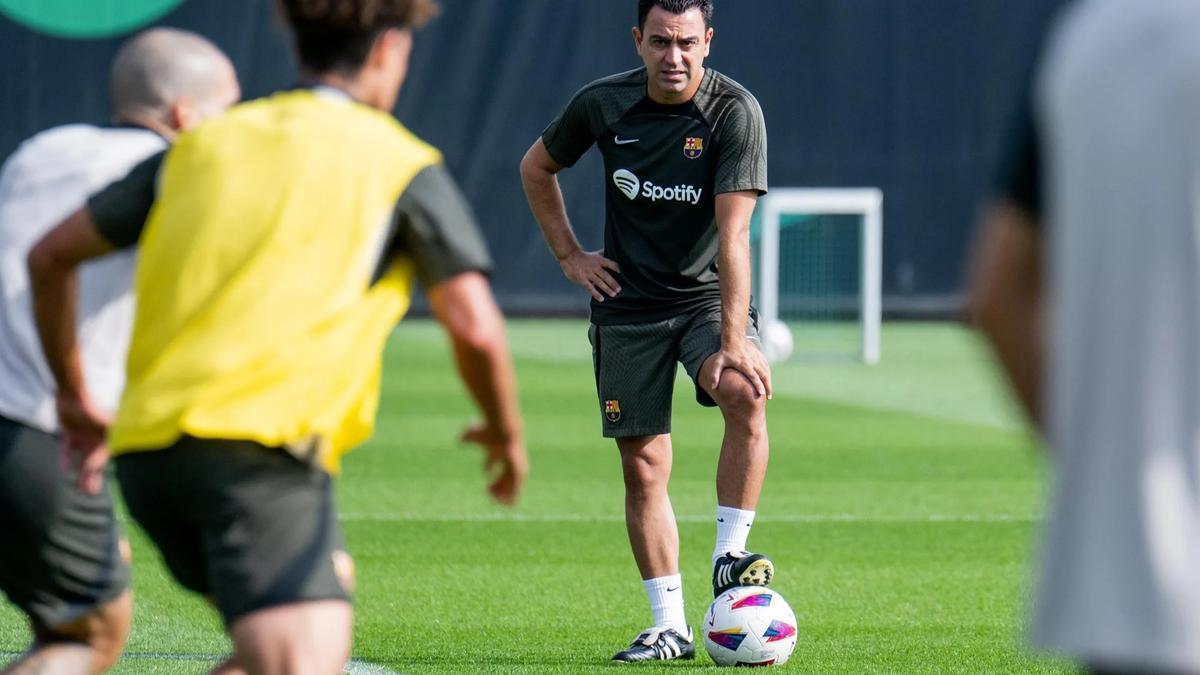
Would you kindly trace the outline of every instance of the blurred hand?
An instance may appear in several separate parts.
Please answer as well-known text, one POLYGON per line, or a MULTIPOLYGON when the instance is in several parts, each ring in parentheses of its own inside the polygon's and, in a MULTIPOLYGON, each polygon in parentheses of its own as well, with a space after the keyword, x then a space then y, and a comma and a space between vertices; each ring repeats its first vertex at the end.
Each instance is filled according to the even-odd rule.
POLYGON ((615 261, 605 258, 599 251, 591 252, 578 250, 559 261, 564 274, 568 279, 587 290, 596 301, 603 302, 606 296, 614 297, 622 290, 610 272, 621 272, 615 261))
POLYGON ((723 345, 721 350, 715 355, 712 370, 712 380, 709 384, 713 390, 719 389, 722 373, 728 368, 740 373, 748 379, 759 396, 765 396, 770 400, 773 395, 770 368, 764 354, 747 340, 743 340, 740 344, 732 347, 723 345))
POLYGON ((103 487, 104 473, 109 457, 106 436, 111 420, 109 416, 93 404, 86 396, 79 398, 60 394, 57 398, 57 409, 62 431, 62 440, 60 464, 64 471, 77 475, 77 487, 91 494, 98 494, 103 487))
POLYGON ((487 492, 500 504, 511 506, 516 503, 529 470, 529 465, 524 442, 520 435, 506 434, 492 428, 485 423, 479 423, 468 426, 461 435, 460 442, 476 444, 482 447, 485 453, 484 471, 490 481, 487 492))

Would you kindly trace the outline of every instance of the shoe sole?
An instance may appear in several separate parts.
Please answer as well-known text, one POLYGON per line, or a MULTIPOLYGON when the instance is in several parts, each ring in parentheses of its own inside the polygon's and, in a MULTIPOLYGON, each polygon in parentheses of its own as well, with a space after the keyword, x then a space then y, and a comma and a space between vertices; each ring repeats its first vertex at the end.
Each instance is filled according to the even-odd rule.
POLYGON ((753 562, 738 578, 739 585, 768 586, 773 577, 774 571, 772 562, 768 559, 763 559, 753 562))
POLYGON ((694 660, 696 657, 695 652, 667 659, 660 659, 628 660, 613 658, 610 662, 614 664, 630 664, 652 662, 663 662, 687 660, 694 660))

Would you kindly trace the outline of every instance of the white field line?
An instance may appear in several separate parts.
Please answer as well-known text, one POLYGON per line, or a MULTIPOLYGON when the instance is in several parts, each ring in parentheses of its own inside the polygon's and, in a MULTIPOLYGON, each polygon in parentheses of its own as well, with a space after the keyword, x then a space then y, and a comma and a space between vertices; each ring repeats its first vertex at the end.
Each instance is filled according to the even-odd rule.
MULTIPOLYGON (((486 522, 548 523, 624 523, 624 515, 582 514, 530 514, 508 513, 458 514, 385 513, 349 512, 340 514, 341 521, 356 522, 414 522, 455 523, 486 522)), ((1027 523, 1040 522, 1042 518, 1038 515, 984 514, 866 515, 845 513, 764 515, 755 517, 755 523, 978 523, 1027 523)), ((708 523, 715 519, 710 515, 677 515, 677 521, 687 523, 708 523)))
POLYGON ((345 665, 345 675, 398 675, 396 672, 381 665, 352 660, 345 665))
MULTIPOLYGON (((194 662, 215 663, 223 660, 229 656, 226 654, 178 653, 139 652, 123 652, 121 660, 167 661, 184 662, 194 662)), ((20 652, 0 651, 0 659, 13 659, 24 656, 26 652, 20 652)))
MULTIPOLYGON (((338 515, 341 522, 424 523, 524 523, 536 524, 569 523, 596 524, 625 523, 624 516, 619 514, 536 514, 502 513, 452 514, 346 512, 338 515)), ((846 513, 812 513, 800 514, 762 515, 755 518, 756 524, 853 523, 871 524, 964 523, 1040 523, 1044 518, 1037 514, 944 514, 870 515, 846 513)), ((715 519, 712 515, 676 515, 677 523, 710 523, 715 519)), ((128 526, 132 521, 127 517, 118 517, 119 522, 128 526)))

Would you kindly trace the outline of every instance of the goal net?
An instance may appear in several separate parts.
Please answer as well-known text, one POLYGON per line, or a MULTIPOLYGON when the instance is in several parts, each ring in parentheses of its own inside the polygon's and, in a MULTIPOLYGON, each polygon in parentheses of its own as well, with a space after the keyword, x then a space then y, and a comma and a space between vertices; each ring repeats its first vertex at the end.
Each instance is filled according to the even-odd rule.
POLYGON ((882 192, 874 188, 839 188, 823 189, 789 188, 772 190, 760 200, 753 232, 756 269, 755 290, 763 338, 769 352, 782 356, 790 352, 793 358, 856 357, 871 365, 880 360, 882 257, 882 192))

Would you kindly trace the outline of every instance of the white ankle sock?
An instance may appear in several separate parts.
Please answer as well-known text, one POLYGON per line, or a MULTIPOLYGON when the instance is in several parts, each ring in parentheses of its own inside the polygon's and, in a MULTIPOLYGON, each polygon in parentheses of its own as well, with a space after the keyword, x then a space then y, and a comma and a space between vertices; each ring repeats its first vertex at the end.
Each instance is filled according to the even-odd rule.
POLYGON ((680 573, 668 576, 656 578, 642 581, 652 609, 655 627, 673 628, 681 634, 686 636, 687 630, 687 624, 684 609, 684 600, 680 573))
POLYGON ((713 563, 721 556, 728 552, 745 550, 748 537, 756 512, 731 507, 717 506, 717 529, 716 542, 712 557, 713 563))

